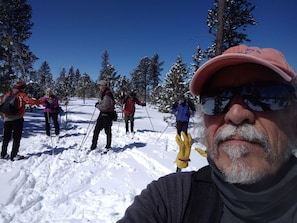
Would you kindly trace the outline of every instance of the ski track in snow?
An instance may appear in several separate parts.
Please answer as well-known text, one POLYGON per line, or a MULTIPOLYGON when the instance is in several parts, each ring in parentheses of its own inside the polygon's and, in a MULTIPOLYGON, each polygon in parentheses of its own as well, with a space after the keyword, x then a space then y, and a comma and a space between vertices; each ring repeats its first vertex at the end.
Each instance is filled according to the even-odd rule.
MULTIPOLYGON (((104 147, 106 138, 103 130, 100 132, 97 149, 87 154, 87 150, 90 146, 93 129, 98 113, 95 113, 89 121, 93 108, 89 107, 90 112, 86 115, 68 112, 66 124, 65 116, 61 116, 61 134, 59 138, 45 136, 42 123, 39 131, 31 133, 30 136, 22 138, 20 154, 29 158, 13 162, 0 160, 0 175, 3 179, 2 183, 9 186, 8 191, 0 191, 1 200, 0 207, 0 223, 31 223, 56 222, 60 223, 87 222, 115 222, 123 216, 125 210, 133 201, 134 197, 144 189, 148 183, 175 170, 174 160, 178 150, 174 143, 169 143, 169 136, 174 140, 175 134, 175 128, 169 133, 162 133, 163 125, 159 131, 143 130, 139 127, 134 137, 126 136, 123 121, 114 122, 112 129, 113 133, 112 150, 104 155, 100 155, 100 149, 104 147)), ((68 107, 76 111, 79 106, 68 107)), ((43 121, 42 113, 37 119, 43 121)), ((25 117, 25 124, 29 119, 25 117)), ((149 119, 146 126, 150 126, 149 119)), ((138 120, 134 120, 137 125, 138 120)))

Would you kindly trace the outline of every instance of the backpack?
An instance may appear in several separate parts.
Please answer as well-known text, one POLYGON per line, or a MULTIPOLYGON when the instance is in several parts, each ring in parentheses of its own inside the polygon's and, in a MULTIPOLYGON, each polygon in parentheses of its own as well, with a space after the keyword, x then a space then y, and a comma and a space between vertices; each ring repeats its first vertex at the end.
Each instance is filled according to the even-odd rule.
POLYGON ((19 106, 19 99, 17 95, 18 94, 13 94, 11 91, 10 94, 7 96, 6 97, 4 101, 0 106, 0 113, 6 114, 9 115, 14 115, 18 113, 19 109, 18 104, 19 106))

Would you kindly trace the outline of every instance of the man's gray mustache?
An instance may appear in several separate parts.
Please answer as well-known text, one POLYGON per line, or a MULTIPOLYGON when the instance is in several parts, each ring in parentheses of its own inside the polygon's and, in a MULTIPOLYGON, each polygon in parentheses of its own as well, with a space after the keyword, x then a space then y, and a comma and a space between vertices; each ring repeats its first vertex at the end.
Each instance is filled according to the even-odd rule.
POLYGON ((251 125, 249 124, 242 124, 244 125, 236 126, 232 125, 228 125, 221 130, 215 137, 215 145, 217 146, 223 142, 227 140, 231 139, 235 136, 241 140, 259 144, 260 145, 266 149, 270 148, 270 145, 268 136, 260 132, 251 125))

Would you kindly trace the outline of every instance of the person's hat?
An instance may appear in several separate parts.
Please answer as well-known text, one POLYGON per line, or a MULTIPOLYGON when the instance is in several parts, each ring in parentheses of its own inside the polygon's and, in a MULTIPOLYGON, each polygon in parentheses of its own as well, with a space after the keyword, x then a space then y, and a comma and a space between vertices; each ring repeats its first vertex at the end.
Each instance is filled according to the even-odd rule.
POLYGON ((98 82, 98 86, 99 85, 107 86, 107 81, 105 80, 101 80, 98 82))
POLYGON ((14 87, 16 89, 22 89, 26 88, 26 83, 22 81, 18 81, 18 83, 17 81, 14 87))
POLYGON ((130 92, 129 96, 132 97, 136 97, 136 93, 133 91, 131 92, 130 92))
POLYGON ((185 98, 184 94, 179 94, 179 99, 185 99, 185 98))
POLYGON ((296 82, 296 75, 297 75, 294 71, 289 65, 284 57, 281 52, 272 48, 267 48, 249 47, 245 45, 238 45, 240 46, 235 46, 228 49, 221 55, 215 57, 211 59, 201 66, 195 73, 192 78, 190 85, 190 89, 193 95, 200 95, 202 89, 207 80, 209 80, 216 72, 225 67, 245 63, 252 63, 262 65, 272 70, 281 76, 284 80, 289 82, 292 81, 296 82))

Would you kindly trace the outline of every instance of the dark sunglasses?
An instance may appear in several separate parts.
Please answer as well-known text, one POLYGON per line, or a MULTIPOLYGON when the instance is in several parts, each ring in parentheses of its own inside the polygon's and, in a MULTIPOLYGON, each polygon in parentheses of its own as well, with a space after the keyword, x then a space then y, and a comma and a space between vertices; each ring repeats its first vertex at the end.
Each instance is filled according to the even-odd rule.
POLYGON ((268 111, 274 111, 283 109, 291 104, 292 100, 296 100, 296 92, 295 88, 291 85, 279 82, 262 82, 258 83, 254 83, 245 85, 240 87, 228 88, 222 88, 214 90, 203 92, 200 97, 200 102, 202 106, 202 112, 207 115, 220 115, 226 113, 234 96, 238 95, 242 98, 243 102, 247 108, 253 111, 259 112, 268 111))

